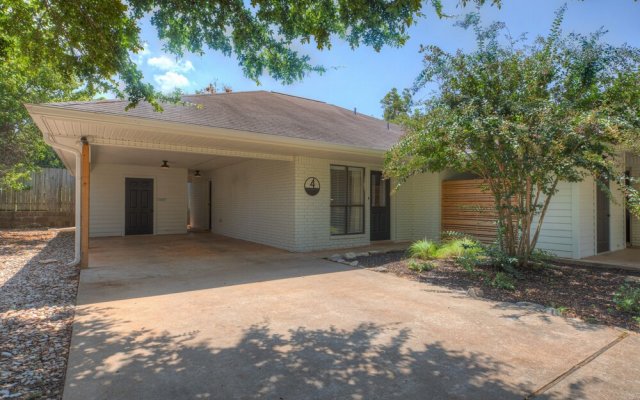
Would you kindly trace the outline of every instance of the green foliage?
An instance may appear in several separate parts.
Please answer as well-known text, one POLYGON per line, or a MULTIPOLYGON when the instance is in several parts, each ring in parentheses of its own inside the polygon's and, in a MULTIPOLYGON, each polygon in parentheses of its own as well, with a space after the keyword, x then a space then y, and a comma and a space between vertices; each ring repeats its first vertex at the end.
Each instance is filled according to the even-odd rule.
POLYGON ((40 132, 29 116, 23 103, 37 103, 54 101, 87 99, 87 92, 79 90, 79 82, 58 73, 56 68, 44 63, 31 65, 28 57, 23 57, 17 52, 4 48, 8 58, 0 64, 0 188, 24 189, 31 172, 40 167, 62 167, 61 163, 51 148, 44 143, 40 132))
POLYGON ((436 258, 442 259, 447 258, 453 258, 460 257, 466 254, 473 254, 477 255, 482 252, 482 249, 478 243, 472 240, 468 239, 458 239, 454 240, 448 241, 442 243, 438 248, 436 254, 436 258))
POLYGON ((408 263, 408 268, 411 270, 418 272, 423 272, 432 270, 436 268, 436 266, 433 262, 417 260, 415 259, 411 259, 408 263))
POLYGON ((404 89, 401 96, 394 87, 390 92, 387 93, 380 103, 381 103, 383 110, 383 116, 385 121, 396 121, 402 117, 407 117, 413 104, 410 89, 404 89))
POLYGON ((515 279, 510 275, 504 272, 497 272, 495 276, 491 282, 491 286, 501 289, 505 290, 509 290, 511 291, 515 290, 515 279))
POLYGON ((499 247, 503 255, 499 259, 505 270, 527 264, 536 245, 549 203, 557 191, 559 181, 577 182, 587 177, 604 178, 621 183, 633 211, 640 213, 639 193, 621 182, 622 173, 618 170, 619 146, 640 146, 640 50, 625 45, 615 46, 603 42, 604 30, 588 35, 573 34, 563 35, 561 29, 564 8, 559 11, 549 34, 532 42, 511 38, 501 22, 482 27, 476 14, 469 15, 459 25, 476 30, 477 51, 449 53, 435 46, 422 47, 424 69, 417 77, 413 90, 417 92, 434 83, 439 87, 435 96, 419 105, 410 117, 401 120, 407 134, 386 154, 385 174, 401 184, 414 174, 451 169, 473 173, 486 181, 486 188, 493 196, 498 217, 499 247))
POLYGON ((469 251, 464 253, 458 257, 454 260, 455 264, 462 268, 466 271, 471 274, 476 274, 475 268, 481 261, 481 259, 478 252, 469 251))
POLYGON ((640 318, 640 287, 634 287, 630 285, 626 284, 622 285, 614 295, 613 300, 618 310, 633 314, 637 314, 640 318))
MULTIPOLYGON (((401 46, 409 39, 408 30, 422 14, 423 2, 416 0, 320 0, 285 1, 269 0, 172 0, 74 0, 4 0, 0 5, 0 61, 5 62, 13 52, 22 55, 36 69, 49 64, 63 79, 83 81, 89 91, 110 91, 128 99, 132 106, 145 99, 159 109, 163 100, 176 100, 175 96, 164 96, 142 80, 143 75, 131 57, 143 50, 140 34, 141 19, 148 18, 156 29, 165 51, 177 56, 187 53, 202 54, 208 49, 236 58, 245 75, 257 82, 264 73, 281 82, 290 83, 301 79, 309 72, 324 72, 324 67, 312 64, 309 56, 296 50, 302 45, 313 42, 318 49, 330 48, 333 40, 344 40, 353 48, 363 45, 379 50, 384 46, 401 46)), ((425 2, 442 17, 443 11, 440 0, 425 2)), ((462 4, 471 2, 482 4, 484 0, 461 0, 462 4)))
POLYGON ((457 258, 466 255, 479 256, 483 251, 481 246, 475 241, 468 239, 458 239, 444 242, 437 244, 431 241, 424 239, 412 243, 408 250, 409 256, 423 260, 457 258))
POLYGON ((408 250, 409 255, 412 257, 424 260, 426 260, 435 258, 438 250, 438 245, 432 242, 425 239, 413 242, 410 246, 408 250))

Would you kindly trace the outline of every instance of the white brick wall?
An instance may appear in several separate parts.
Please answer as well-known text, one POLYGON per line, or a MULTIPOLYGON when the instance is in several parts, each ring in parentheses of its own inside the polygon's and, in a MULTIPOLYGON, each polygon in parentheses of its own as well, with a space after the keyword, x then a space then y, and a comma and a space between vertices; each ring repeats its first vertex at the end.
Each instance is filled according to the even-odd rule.
MULTIPOLYGON (((319 249, 354 247, 368 245, 370 241, 370 170, 382 170, 382 165, 356 163, 340 160, 329 160, 301 157, 295 159, 295 251, 307 251, 319 249), (365 167, 365 234, 330 236, 330 168, 331 164, 365 167), (304 181, 312 176, 320 180, 321 190, 316 196, 308 196, 304 190, 304 181)), ((424 174, 411 179, 391 196, 391 240, 412 240, 427 237, 431 239, 439 239, 440 219, 440 183, 438 174, 424 174)))
POLYGON ((125 177, 154 179, 154 233, 163 234, 186 233, 187 219, 187 170, 178 168, 162 169, 154 167, 114 164, 96 164, 91 171, 90 208, 90 236, 124 236, 125 209, 125 177))
POLYGON ((211 174, 213 185, 213 198, 212 231, 219 234, 290 250, 294 250, 295 245, 294 234, 294 163, 286 161, 248 160, 243 162, 215 170, 211 174))
POLYGON ((395 240, 415 240, 420 239, 439 240, 441 227, 441 179, 440 174, 435 173, 419 174, 411 178, 406 182, 393 194, 391 199, 392 213, 392 230, 395 234, 395 240))
POLYGON ((336 160, 330 160, 302 157, 296 157, 295 162, 295 251, 307 251, 319 249, 338 248, 367 245, 369 241, 369 178, 370 165, 336 160), (331 164, 365 167, 365 234, 330 236, 330 168, 331 164), (320 181, 320 192, 314 196, 309 196, 304 189, 304 183, 307 178, 314 176, 320 181))

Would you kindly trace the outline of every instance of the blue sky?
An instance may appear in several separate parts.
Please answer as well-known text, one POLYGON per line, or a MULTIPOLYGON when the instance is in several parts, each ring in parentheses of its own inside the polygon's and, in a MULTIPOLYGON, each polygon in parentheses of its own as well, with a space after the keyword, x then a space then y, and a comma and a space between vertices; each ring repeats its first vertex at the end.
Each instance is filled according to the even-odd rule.
MULTIPOLYGON (((353 50, 337 39, 331 50, 317 51, 312 46, 304 47, 303 51, 310 55, 313 63, 331 67, 324 75, 311 74, 302 81, 291 85, 282 85, 266 76, 261 78, 261 86, 244 77, 235 59, 210 51, 205 56, 187 55, 180 61, 162 52, 162 44, 157 38, 154 28, 148 24, 143 25, 142 35, 147 45, 146 52, 137 56, 146 80, 167 90, 176 85, 189 93, 206 86, 211 82, 218 82, 219 86, 228 85, 235 91, 270 90, 316 99, 351 109, 357 106, 358 112, 380 117, 382 113, 379 101, 392 87, 407 88, 421 69, 421 59, 418 51, 420 44, 435 44, 446 50, 473 49, 474 45, 473 33, 454 26, 454 20, 437 18, 431 9, 425 8, 426 17, 410 30, 411 38, 403 48, 384 48, 379 54, 366 46, 353 50)), ((556 10, 566 3, 568 7, 563 26, 565 32, 589 33, 603 27, 609 31, 605 39, 612 44, 626 43, 640 48, 640 3, 632 0, 586 0, 582 1, 530 0, 504 0, 501 9, 485 5, 479 10, 484 24, 496 21, 505 21, 513 37, 526 32, 531 38, 548 32, 556 10)), ((462 15, 475 10, 475 7, 459 8, 456 0, 445 2, 445 12, 449 14, 462 15)))

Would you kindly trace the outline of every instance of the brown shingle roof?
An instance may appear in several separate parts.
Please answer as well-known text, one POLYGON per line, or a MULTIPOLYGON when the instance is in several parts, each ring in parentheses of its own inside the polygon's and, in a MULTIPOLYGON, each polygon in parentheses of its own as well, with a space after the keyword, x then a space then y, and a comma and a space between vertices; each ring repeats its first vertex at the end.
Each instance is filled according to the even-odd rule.
POLYGON ((73 110, 97 113, 119 115, 197 125, 238 130, 345 145, 382 150, 388 150, 403 134, 398 126, 366 115, 356 114, 352 111, 319 101, 273 92, 261 91, 214 94, 210 95, 187 95, 183 97, 185 101, 202 105, 200 107, 165 104, 163 112, 155 112, 148 103, 142 103, 128 111, 124 111, 127 104, 124 100, 54 103, 48 105, 73 110))

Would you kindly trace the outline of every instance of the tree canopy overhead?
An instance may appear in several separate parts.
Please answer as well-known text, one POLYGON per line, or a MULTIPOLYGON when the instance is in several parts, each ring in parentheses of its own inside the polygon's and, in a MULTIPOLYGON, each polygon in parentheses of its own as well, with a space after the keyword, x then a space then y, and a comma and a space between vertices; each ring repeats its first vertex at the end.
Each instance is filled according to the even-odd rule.
MULTIPOLYGON (((18 53, 35 68, 44 63, 65 78, 81 81, 89 90, 112 91, 134 104, 145 99, 158 107, 159 95, 150 84, 144 83, 142 74, 132 59, 132 55, 143 49, 139 26, 142 19, 148 16, 167 52, 180 57, 186 52, 201 54, 209 50, 236 57, 245 75, 257 82, 264 73, 284 83, 290 83, 313 71, 322 72, 325 67, 312 64, 309 57, 294 48, 299 44, 314 43, 318 49, 330 48, 334 39, 346 40, 352 48, 363 45, 379 50, 384 46, 402 46, 408 38, 407 30, 420 16, 425 3, 419 0, 303 0, 290 1, 268 0, 193 0, 4 0, 0 5, 0 62, 18 53)), ((425 4, 440 16, 444 16, 441 0, 430 0, 425 4)), ((488 0, 459 0, 462 5, 469 3, 482 4, 488 0)), ((499 6, 499 0, 490 1, 499 6)))
MULTIPOLYGON (((483 28, 476 14, 469 15, 461 24, 463 28, 472 28, 476 31, 477 51, 449 53, 433 45, 422 48, 424 68, 417 78, 413 90, 418 91, 433 82, 438 88, 432 98, 422 102, 410 116, 401 119, 407 133, 387 155, 385 166, 386 174, 402 182, 417 173, 450 169, 471 172, 484 179, 488 190, 493 195, 498 216, 499 244, 505 255, 517 259, 520 265, 526 264, 536 245, 550 201, 557 191, 559 181, 576 182, 592 176, 599 182, 609 180, 624 185, 620 162, 621 149, 630 149, 640 143, 640 50, 626 45, 614 46, 603 41, 604 30, 588 35, 572 34, 564 35, 561 30, 564 8, 559 11, 549 34, 532 42, 510 37, 503 23, 495 23, 483 28)), ((631 186, 621 186, 629 198, 628 207, 640 215, 638 194, 631 186)))

